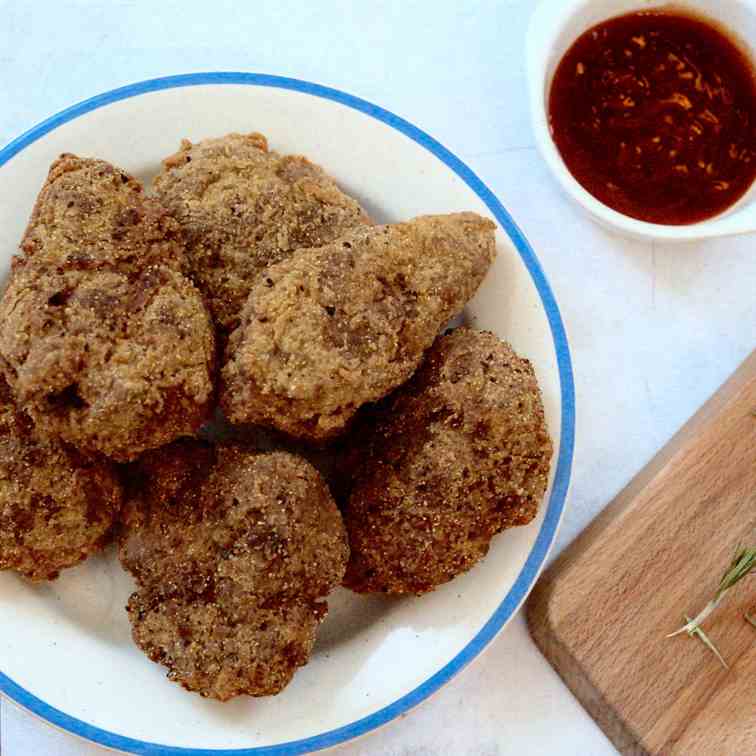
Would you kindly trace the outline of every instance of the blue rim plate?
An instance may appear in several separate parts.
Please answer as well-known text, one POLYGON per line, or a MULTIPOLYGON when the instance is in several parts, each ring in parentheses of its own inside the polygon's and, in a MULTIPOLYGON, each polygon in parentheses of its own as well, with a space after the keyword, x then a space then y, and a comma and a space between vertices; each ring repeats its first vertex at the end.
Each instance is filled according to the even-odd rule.
POLYGON ((561 433, 556 471, 546 512, 538 536, 524 565, 508 594, 476 636, 449 662, 421 685, 388 706, 351 724, 304 739, 263 747, 239 749, 197 749, 168 746, 136 740, 95 727, 50 706, 0 672, 0 691, 26 709, 64 730, 104 746, 128 752, 154 756, 288 756, 324 749, 363 735, 401 715, 434 693, 478 655, 513 616, 535 582, 556 534, 564 507, 570 479, 574 447, 575 407, 573 374, 567 337, 556 300, 538 260, 525 237, 493 192, 457 157, 432 137, 407 121, 370 102, 335 89, 296 79, 265 74, 236 72, 205 72, 156 78, 117 88, 78 103, 45 120, 0 149, 0 168, 28 146, 63 124, 110 103, 160 90, 201 85, 245 85, 286 89, 333 101, 377 119, 408 137, 431 153, 462 179, 485 204, 511 239, 537 288, 551 331, 559 371, 561 399, 561 433))

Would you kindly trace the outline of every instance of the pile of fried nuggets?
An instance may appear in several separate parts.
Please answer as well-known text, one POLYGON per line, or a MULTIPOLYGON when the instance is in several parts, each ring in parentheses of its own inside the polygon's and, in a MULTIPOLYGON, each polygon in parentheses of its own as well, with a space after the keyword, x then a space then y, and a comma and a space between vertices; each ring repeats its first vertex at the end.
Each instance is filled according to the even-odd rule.
POLYGON ((329 593, 341 583, 358 592, 422 594, 466 571, 485 555, 496 532, 531 521, 546 490, 552 449, 533 367, 491 334, 463 328, 437 335, 477 290, 495 256, 494 223, 472 213, 418 217, 405 223, 378 225, 317 166, 300 156, 283 156, 269 150, 264 136, 233 134, 182 147, 166 160, 149 197, 135 178, 103 161, 64 154, 53 164, 36 202, 0 306, 0 565, 36 581, 50 580, 116 538, 121 562, 138 583, 127 608, 136 644, 186 689, 217 699, 277 694, 309 658, 329 593), (321 474, 282 440, 279 450, 262 452, 242 443, 209 443, 196 437, 219 404, 229 422, 272 428, 284 439, 330 446, 337 461, 338 506, 321 474))

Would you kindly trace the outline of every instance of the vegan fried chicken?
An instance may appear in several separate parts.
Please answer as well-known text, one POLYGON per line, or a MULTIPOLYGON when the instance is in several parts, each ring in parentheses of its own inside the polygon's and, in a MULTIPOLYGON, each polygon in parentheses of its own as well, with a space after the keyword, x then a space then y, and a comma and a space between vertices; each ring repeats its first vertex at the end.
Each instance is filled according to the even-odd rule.
POLYGON ((74 566, 102 548, 108 540, 122 500, 121 486, 113 467, 106 461, 88 458, 63 444, 43 441, 34 436, 31 421, 15 406, 8 384, 0 376, 0 569, 12 569, 34 581, 54 579, 62 569, 74 566))
POLYGON ((28 413, 41 437, 59 439, 88 454, 102 454, 121 462, 133 459, 143 451, 195 432, 212 410, 215 345, 211 321, 200 293, 181 272, 185 263, 179 228, 152 200, 145 199, 137 181, 105 162, 65 155, 55 162, 37 201, 22 246, 25 255, 15 259, 11 278, 0 303, 0 366, 19 405, 28 413))
POLYGON ((423 216, 401 224, 361 228, 332 243, 318 248, 302 250, 289 259, 270 267, 253 288, 243 312, 241 325, 231 336, 222 373, 221 402, 227 416, 233 422, 267 425, 301 439, 320 442, 341 434, 360 405, 380 399, 411 376, 442 326, 459 312, 476 291, 495 256, 494 223, 471 212, 447 215, 423 216))
POLYGON ((365 418, 355 431, 354 466, 349 497, 343 512, 352 552, 344 584, 358 592, 374 592, 422 594, 466 571, 487 554, 492 537, 507 528, 526 524, 534 518, 547 486, 552 447, 546 426, 540 392, 532 366, 493 334, 460 328, 436 341, 416 375, 365 418))
POLYGON ((298 667, 308 662, 318 625, 327 612, 326 595, 341 582, 348 556, 346 535, 339 511, 319 473, 304 460, 286 452, 258 453, 231 446, 214 447, 197 441, 182 441, 144 455, 134 468, 132 498, 125 508, 119 553, 123 565, 134 575, 139 587, 127 605, 136 643, 151 659, 169 668, 169 678, 204 696, 225 700, 243 694, 258 696, 276 694, 287 685, 298 667))
POLYGON ((194 281, 205 295, 222 339, 238 325, 240 313, 252 286, 264 268, 288 257, 298 248, 319 246, 333 240, 352 228, 368 224, 369 218, 356 201, 344 194, 322 168, 299 155, 281 155, 268 149, 266 137, 256 133, 243 135, 233 133, 220 138, 208 139, 194 144, 184 139, 179 151, 165 160, 163 172, 153 181, 156 195, 181 223, 188 239, 188 257, 194 281))

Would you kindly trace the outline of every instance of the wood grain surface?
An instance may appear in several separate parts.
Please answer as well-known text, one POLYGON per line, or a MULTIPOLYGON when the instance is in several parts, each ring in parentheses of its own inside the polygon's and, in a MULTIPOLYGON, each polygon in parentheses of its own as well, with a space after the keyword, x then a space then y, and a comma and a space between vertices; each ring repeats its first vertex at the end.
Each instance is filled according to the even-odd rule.
POLYGON ((741 756, 756 755, 756 630, 743 620, 743 613, 756 610, 756 577, 745 578, 703 626, 731 668, 726 671, 700 641, 684 635, 665 639, 666 634, 682 626, 684 614, 695 615, 711 598, 738 545, 756 545, 756 351, 540 579, 527 605, 527 618, 534 639, 556 670, 620 751, 627 754, 667 754, 741 756))

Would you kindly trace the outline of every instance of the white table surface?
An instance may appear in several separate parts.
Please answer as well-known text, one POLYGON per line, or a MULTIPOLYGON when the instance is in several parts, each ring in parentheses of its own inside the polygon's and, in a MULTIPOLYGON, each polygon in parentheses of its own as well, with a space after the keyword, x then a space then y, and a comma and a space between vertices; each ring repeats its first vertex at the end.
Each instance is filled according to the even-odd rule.
MULTIPOLYGON (((428 131, 468 163, 496 193, 529 237, 553 286, 568 330, 576 375, 578 431, 571 497, 554 552, 558 552, 586 525, 756 346, 756 237, 669 247, 621 240, 592 224, 561 195, 534 148, 525 101, 524 39, 533 0, 389 2, 204 1, 65 0, 31 3, 21 0, 0 0, 0 144, 8 141, 43 118, 79 100, 120 85, 155 76, 203 70, 244 70, 288 75, 338 87, 382 105, 428 131)), ((356 743, 341 747, 337 753, 394 756, 541 754, 596 756, 617 753, 556 676, 530 640, 523 619, 518 617, 475 663, 419 709, 356 743)), ((53 730, 4 701, 0 707, 0 750, 6 756, 93 756, 106 752, 53 730)))

